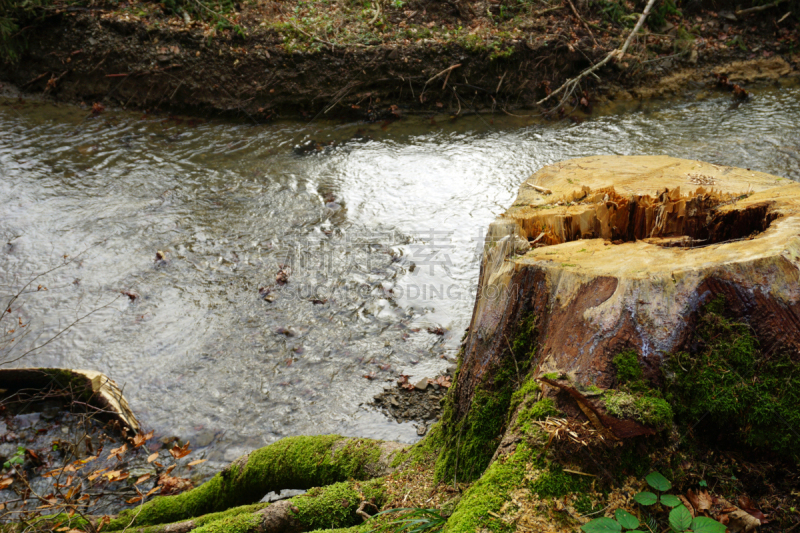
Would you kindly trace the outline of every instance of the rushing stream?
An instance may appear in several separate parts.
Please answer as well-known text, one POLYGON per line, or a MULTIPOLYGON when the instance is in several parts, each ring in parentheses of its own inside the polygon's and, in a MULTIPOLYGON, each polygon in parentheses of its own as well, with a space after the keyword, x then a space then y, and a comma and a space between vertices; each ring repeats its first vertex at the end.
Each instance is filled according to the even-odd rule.
POLYGON ((54 366, 97 369, 117 380, 144 426, 192 441, 192 448, 205 447, 210 467, 283 436, 329 432, 410 441, 417 439, 412 423, 397 424, 365 404, 400 373, 432 378, 452 364, 472 309, 483 232, 492 219, 510 205, 522 180, 540 167, 567 158, 596 154, 663 154, 755 169, 800 181, 800 88, 761 90, 752 101, 734 108, 727 94, 696 101, 630 107, 581 122, 544 123, 532 118, 405 119, 390 124, 282 123, 268 125, 184 120, 113 111, 94 117, 75 107, 0 99, 0 291, 4 299, 37 274, 68 262, 32 284, 19 307, 24 321, 31 320, 30 335, 0 357, 5 361, 44 341, 91 310, 96 312, 14 366, 54 366), (292 147, 309 140, 337 145, 301 154, 292 147), (281 264, 288 265, 288 284, 275 282, 281 264))

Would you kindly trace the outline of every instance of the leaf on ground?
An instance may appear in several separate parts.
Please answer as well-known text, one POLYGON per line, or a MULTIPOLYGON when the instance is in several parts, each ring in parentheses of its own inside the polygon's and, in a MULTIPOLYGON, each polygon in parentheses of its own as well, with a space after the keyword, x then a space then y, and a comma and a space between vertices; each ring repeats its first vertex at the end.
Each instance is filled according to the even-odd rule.
POLYGON ((656 495, 651 492, 646 491, 638 493, 634 496, 634 500, 638 503, 645 506, 649 506, 657 503, 658 499, 656 495))
POLYGON ((692 518, 691 514, 687 508, 683 506, 678 506, 671 511, 669 515, 669 523, 672 528, 677 531, 682 532, 688 529, 692 524, 692 518))
POLYGON ((622 509, 615 509, 615 518, 623 528, 628 529, 633 529, 637 528, 640 524, 639 520, 635 516, 628 512, 622 509))
POLYGON ((6 489, 8 487, 13 483, 14 479, 10 477, 6 478, 0 479, 0 490, 6 489))
POLYGON ((134 485, 138 485, 138 484, 143 482, 147 480, 151 477, 151 474, 148 473, 141 476, 134 482, 134 485))
POLYGON ((152 438, 154 434, 154 430, 152 430, 146 434, 138 434, 134 436, 133 440, 134 448, 140 447, 146 443, 146 441, 152 438))
POLYGON ((768 523, 768 516, 763 513, 762 511, 757 508, 755 503, 748 496, 743 496, 738 499, 739 506, 745 511, 755 518, 759 520, 762 525, 768 523))
POLYGON ((187 466, 192 467, 207 461, 207 459, 199 459, 197 460, 196 460, 189 462, 187 466))
POLYGON ((113 456, 114 456, 118 459, 116 460, 121 460, 122 456, 126 453, 127 449, 127 444, 123 444, 123 445, 117 448, 114 448, 110 450, 109 454, 109 458, 113 456))
POLYGON ((697 513, 695 509, 692 505, 687 498, 682 495, 678 496, 678 497, 682 504, 687 507, 690 511, 693 517, 697 516, 697 513))
POLYGON ((157 459, 159 455, 158 452, 157 452, 148 456, 147 461, 149 463, 151 463, 157 459))
POLYGON ((605 517, 592 520, 585 525, 581 526, 581 530, 587 533, 618 533, 622 531, 620 524, 614 520, 606 517, 605 517))
POLYGON ((181 493, 191 489, 194 487, 189 479, 173 477, 166 474, 163 474, 159 477, 158 484, 161 488, 161 495, 172 495, 181 493))
POLYGON ((712 508, 713 501, 707 490, 705 490, 695 493, 691 488, 687 492, 687 498, 698 512, 706 511, 712 508))
POLYGON ((661 474, 657 472, 653 472, 645 478, 648 484, 655 489, 662 492, 669 490, 672 486, 670 482, 661 474))

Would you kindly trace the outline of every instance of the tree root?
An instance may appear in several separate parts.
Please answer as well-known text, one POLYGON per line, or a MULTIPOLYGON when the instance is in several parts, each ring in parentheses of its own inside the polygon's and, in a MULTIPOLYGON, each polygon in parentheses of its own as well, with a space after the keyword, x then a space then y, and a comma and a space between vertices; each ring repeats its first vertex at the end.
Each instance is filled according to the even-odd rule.
MULTIPOLYGON (((224 520, 250 523, 260 521, 259 531, 279 531, 275 529, 263 529, 273 521, 287 531, 294 531, 290 517, 293 505, 299 509, 297 517, 303 521, 304 509, 325 501, 328 491, 339 491, 339 516, 346 512, 357 518, 356 509, 369 493, 375 499, 374 488, 368 484, 340 483, 347 480, 368 480, 386 475, 392 471, 391 464, 396 453, 406 446, 397 443, 329 435, 321 436, 287 438, 243 456, 201 486, 180 495, 159 497, 139 508, 126 511, 108 525, 107 531, 122 530, 138 531, 141 526, 168 524, 174 529, 157 529, 153 531, 164 532, 192 531, 193 527, 177 524, 211 513, 216 513, 259 501, 267 492, 285 489, 311 489, 315 487, 325 487, 254 512, 226 516, 224 520)), ((332 526, 309 519, 306 524, 315 528, 332 526)))
POLYGON ((314 489, 305 494, 271 504, 259 504, 231 509, 225 512, 208 515, 195 519, 167 524, 129 528, 128 531, 138 533, 215 533, 232 531, 238 533, 301 533, 313 530, 348 527, 358 524, 371 517, 362 510, 368 505, 377 509, 383 502, 383 479, 379 478, 365 482, 344 482, 314 489))

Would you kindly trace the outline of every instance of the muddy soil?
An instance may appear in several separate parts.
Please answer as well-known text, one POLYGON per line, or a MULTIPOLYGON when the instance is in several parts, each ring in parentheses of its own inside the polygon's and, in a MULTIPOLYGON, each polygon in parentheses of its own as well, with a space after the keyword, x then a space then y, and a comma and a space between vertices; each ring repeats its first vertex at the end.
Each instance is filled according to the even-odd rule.
MULTIPOLYGON (((433 3, 419 1, 388 13, 385 28, 410 28, 402 35, 395 31, 356 41, 331 42, 298 28, 293 20, 273 13, 270 24, 257 22, 268 15, 243 12, 237 20, 247 26, 246 37, 229 30, 218 32, 178 18, 157 20, 131 15, 131 10, 70 8, 52 13, 26 29, 29 45, 20 61, 0 68, 0 79, 30 93, 44 95, 60 101, 107 105, 198 114, 222 114, 259 122, 279 117, 390 120, 411 113, 460 115, 474 112, 509 113, 536 107, 535 102, 619 45, 629 30, 596 20, 595 31, 558 6, 537 17, 529 15, 494 27, 482 41, 469 37, 486 26, 484 19, 461 20, 457 11, 429 9, 433 3), (407 39, 416 28, 434 33, 425 38, 407 39)), ((665 97, 715 86, 714 72, 726 73, 730 81, 745 86, 763 79, 774 82, 798 75, 798 28, 790 19, 777 22, 777 12, 765 11, 743 17, 721 17, 715 11, 702 11, 666 22, 662 33, 651 31, 622 59, 599 71, 601 78, 587 77, 569 103, 586 113, 597 103, 613 99, 665 97)))
MULTIPOLYGON (((424 379, 415 384, 408 384, 402 387, 398 382, 373 398, 372 406, 399 422, 413 421, 417 423, 417 431, 418 435, 424 435, 432 424, 440 418, 442 411, 441 403, 447 392, 447 387, 429 380, 426 385, 424 379)), ((450 384, 454 368, 450 368, 442 377, 436 378, 439 383, 450 384)))

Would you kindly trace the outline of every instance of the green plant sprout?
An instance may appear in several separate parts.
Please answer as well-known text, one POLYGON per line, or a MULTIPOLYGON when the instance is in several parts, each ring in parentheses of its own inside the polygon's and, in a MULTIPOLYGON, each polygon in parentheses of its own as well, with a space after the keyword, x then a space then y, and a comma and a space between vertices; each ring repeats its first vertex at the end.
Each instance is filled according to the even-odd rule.
POLYGON ((20 465, 24 463, 25 449, 24 447, 18 447, 17 450, 12 457, 7 460, 3 465, 3 469, 10 469, 14 465, 20 465))
MULTIPOLYGON (((658 472, 651 472, 645 479, 649 486, 659 493, 659 495, 649 491, 643 491, 636 494, 633 499, 639 504, 645 507, 649 507, 659 503, 664 506, 671 509, 668 516, 668 521, 671 531, 678 533, 725 533, 726 527, 722 524, 710 518, 704 517, 693 517, 689 511, 675 495, 663 493, 672 488, 671 482, 658 472)), ((618 533, 624 530, 633 533, 645 533, 641 530, 637 529, 641 524, 638 518, 625 510, 617 509, 615 513, 615 519, 604 517, 595 519, 582 526, 581 530, 587 533, 618 533)), ((648 529, 652 530, 651 526, 645 525, 648 529)))

